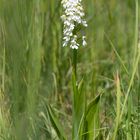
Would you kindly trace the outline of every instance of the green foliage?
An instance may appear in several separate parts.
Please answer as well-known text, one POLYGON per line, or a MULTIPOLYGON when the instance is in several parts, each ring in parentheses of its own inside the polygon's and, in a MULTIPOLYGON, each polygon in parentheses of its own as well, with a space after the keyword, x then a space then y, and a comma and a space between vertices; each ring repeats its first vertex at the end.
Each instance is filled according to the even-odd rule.
POLYGON ((0 140, 55 140, 105 140, 140 140, 140 134, 140 67, 139 63, 140 59, 140 49, 138 48, 139 40, 138 41, 140 11, 139 10, 140 5, 138 0, 117 1, 113 0, 84 0, 82 1, 86 14, 86 19, 88 22, 88 28, 84 31, 79 28, 78 33, 86 32, 88 47, 79 47, 78 51, 72 50, 68 47, 62 48, 62 32, 63 26, 60 17, 62 15, 61 0, 0 0, 0 140))
POLYGON ((57 134, 60 140, 66 140, 65 132, 64 131, 62 128, 62 127, 59 122, 57 117, 56 117, 52 108, 50 107, 52 106, 47 105, 47 109, 48 113, 51 123, 57 134))
POLYGON ((99 120, 99 113, 98 115, 99 111, 98 113, 99 106, 100 96, 99 94, 96 98, 91 101, 87 107, 87 110, 85 114, 86 114, 85 125, 86 125, 85 129, 86 127, 86 132, 84 133, 87 133, 85 139, 90 140, 96 139, 97 135, 98 137, 99 131, 99 122, 98 118, 99 120))

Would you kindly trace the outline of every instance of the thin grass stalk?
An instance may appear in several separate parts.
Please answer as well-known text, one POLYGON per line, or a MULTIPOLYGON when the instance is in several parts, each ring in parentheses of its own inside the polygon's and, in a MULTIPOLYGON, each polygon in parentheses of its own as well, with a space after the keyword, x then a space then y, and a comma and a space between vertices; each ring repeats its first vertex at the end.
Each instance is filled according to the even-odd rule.
POLYGON ((119 54, 115 48, 114 44, 113 43, 109 38, 105 32, 105 36, 109 42, 112 48, 120 62, 124 69, 127 74, 129 75, 129 73, 122 59, 119 54))
POLYGON ((139 33, 138 29, 138 25, 139 21, 138 22, 139 14, 139 5, 138 0, 135 0, 135 7, 136 5, 135 15, 136 19, 135 24, 135 34, 134 47, 134 53, 133 60, 133 64, 135 64, 137 54, 138 46, 137 48, 138 40, 138 31, 139 33))
POLYGON ((128 111, 127 116, 128 116, 126 122, 126 126, 127 132, 126 137, 127 135, 127 140, 132 140, 132 135, 131 134, 133 133, 133 129, 130 125, 132 112, 133 107, 132 109, 133 105, 132 99, 132 95, 131 93, 128 97, 128 109, 127 113, 128 111))
POLYGON ((125 108, 129 95, 131 88, 133 84, 134 79, 136 71, 137 71, 138 65, 140 58, 140 48, 138 51, 138 55, 135 63, 134 68, 130 82, 126 95, 122 108, 121 114, 120 115, 120 119, 118 120, 121 120, 124 113, 125 108))
MULTIPOLYGON (((4 30, 6 29, 4 27, 0 19, 0 28, 1 30, 0 31, 3 32, 1 33, 2 34, 2 43, 0 45, 2 45, 3 46, 3 57, 2 57, 2 90, 4 92, 5 91, 5 66, 6 66, 6 55, 5 54, 6 52, 5 52, 5 37, 4 37, 5 36, 5 31, 4 30)), ((0 38, 1 39, 1 38, 0 38)), ((0 41, 1 41, 1 40, 0 41)))
POLYGON ((6 65, 5 44, 5 29, 3 24, 0 18, 0 47, 2 50, 2 63, 0 63, 0 71, 2 71, 1 75, 0 90, 0 139, 7 140, 11 139, 10 138, 10 122, 9 105, 7 108, 6 102, 7 104, 7 99, 5 97, 5 69, 6 65))
POLYGON ((138 0, 134 1, 136 2, 136 27, 134 28, 136 28, 135 32, 136 35, 137 34, 136 36, 135 34, 135 43, 136 41, 135 46, 135 47, 137 51, 136 53, 135 51, 136 59, 133 60, 135 60, 134 63, 132 74, 129 85, 126 95, 124 101, 122 108, 122 110, 120 116, 120 120, 121 120, 124 113, 125 108, 128 98, 129 94, 133 84, 135 75, 137 70, 140 58, 140 48, 138 48, 138 43, 137 39, 138 41, 138 11, 139 13, 138 8, 138 0))
POLYGON ((27 134, 28 132, 28 138, 36 139, 36 133, 38 130, 37 125, 35 122, 37 116, 36 115, 38 103, 38 91, 40 78, 41 64, 41 53, 42 33, 43 31, 42 26, 43 28, 42 23, 45 23, 41 20, 43 20, 42 15, 40 9, 40 1, 36 0, 37 1, 33 1, 32 6, 32 13, 31 11, 32 18, 32 22, 31 27, 29 31, 28 37, 29 53, 28 60, 28 64, 27 71, 28 69, 27 78, 27 94, 26 105, 27 117, 27 121, 29 124, 27 134))
POLYGON ((138 51, 138 55, 135 63, 133 72, 131 78, 128 89, 126 95, 123 105, 120 117, 120 121, 123 115, 124 111, 127 101, 131 88, 132 87, 135 75, 135 74, 137 70, 140 58, 140 48, 138 51))
POLYGON ((115 127, 112 140, 115 140, 117 135, 118 128, 120 120, 120 108, 121 102, 120 97, 121 99, 121 93, 120 80, 117 72, 116 86, 117 91, 117 95, 115 96, 117 96, 117 100, 116 111, 116 118, 115 122, 116 120, 115 127))

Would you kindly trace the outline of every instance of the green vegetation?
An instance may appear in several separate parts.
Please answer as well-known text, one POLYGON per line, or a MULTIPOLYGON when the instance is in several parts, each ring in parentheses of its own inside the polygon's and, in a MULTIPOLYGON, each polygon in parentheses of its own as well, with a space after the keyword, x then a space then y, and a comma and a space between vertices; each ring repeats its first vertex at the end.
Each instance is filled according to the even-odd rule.
POLYGON ((62 47, 63 29, 63 25, 60 17, 62 14, 61 0, 0 0, 0 140, 90 140, 140 140, 140 65, 139 63, 140 57, 139 22, 140 14, 138 0, 84 0, 82 1, 86 14, 86 19, 89 26, 85 29, 77 32, 85 32, 87 39, 87 47, 81 47, 77 50, 73 50, 68 47, 62 47))

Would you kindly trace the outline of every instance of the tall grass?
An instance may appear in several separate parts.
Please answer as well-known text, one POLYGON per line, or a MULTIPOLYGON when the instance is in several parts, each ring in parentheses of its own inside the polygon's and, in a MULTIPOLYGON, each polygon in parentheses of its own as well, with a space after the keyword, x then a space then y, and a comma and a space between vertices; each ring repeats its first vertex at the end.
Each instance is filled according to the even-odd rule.
POLYGON ((86 32, 88 47, 79 47, 78 51, 73 51, 68 47, 62 48, 62 32, 63 26, 60 17, 62 13, 61 1, 49 0, 14 0, 10 1, 0 0, 0 140, 50 140, 54 139, 93 140, 140 140, 140 98, 139 94, 140 88, 140 73, 139 69, 140 49, 138 48, 139 18, 139 0, 118 1, 112 0, 107 1, 105 0, 83 0, 82 3, 86 12, 86 19, 88 22, 88 28, 79 32, 86 32))

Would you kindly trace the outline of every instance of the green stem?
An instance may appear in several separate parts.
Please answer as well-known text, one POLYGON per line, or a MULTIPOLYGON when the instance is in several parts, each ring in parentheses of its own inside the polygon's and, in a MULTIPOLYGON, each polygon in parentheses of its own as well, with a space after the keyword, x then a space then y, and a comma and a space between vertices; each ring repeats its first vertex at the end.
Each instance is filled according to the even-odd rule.
POLYGON ((77 50, 75 48, 73 51, 73 72, 75 76, 76 79, 77 77, 76 78, 77 75, 77 50))
POLYGON ((76 121, 78 121, 76 119, 77 113, 76 115, 76 110, 77 106, 76 108, 77 99, 76 101, 78 93, 77 87, 77 83, 76 85, 77 81, 77 76, 76 78, 77 72, 77 50, 75 49, 73 50, 71 51, 73 51, 72 62, 72 78, 73 88, 73 92, 72 103, 73 101, 72 106, 72 116, 73 120, 72 118, 73 122, 72 121, 73 125, 73 128, 72 137, 74 140, 77 135, 77 131, 78 129, 76 121))

